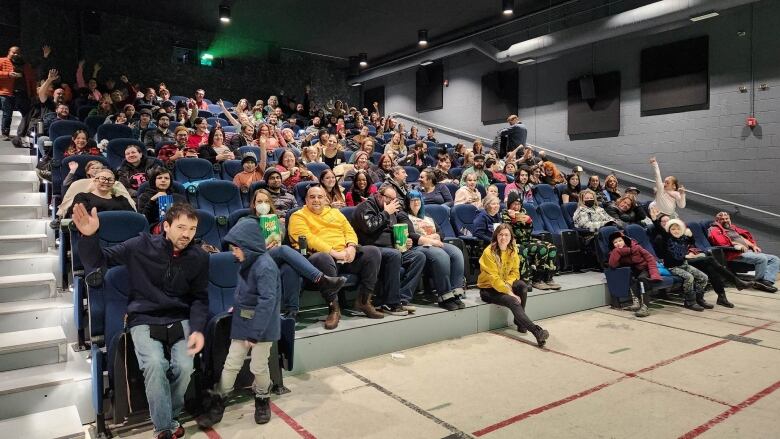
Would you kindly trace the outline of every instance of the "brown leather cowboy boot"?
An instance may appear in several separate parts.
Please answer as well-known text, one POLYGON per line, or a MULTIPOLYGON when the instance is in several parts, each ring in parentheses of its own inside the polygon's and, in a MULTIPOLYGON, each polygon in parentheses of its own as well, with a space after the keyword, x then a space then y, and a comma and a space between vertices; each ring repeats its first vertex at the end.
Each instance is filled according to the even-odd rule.
POLYGON ((341 317, 340 308, 337 300, 334 300, 328 304, 329 309, 329 313, 324 323, 324 328, 328 330, 335 329, 337 327, 341 317))

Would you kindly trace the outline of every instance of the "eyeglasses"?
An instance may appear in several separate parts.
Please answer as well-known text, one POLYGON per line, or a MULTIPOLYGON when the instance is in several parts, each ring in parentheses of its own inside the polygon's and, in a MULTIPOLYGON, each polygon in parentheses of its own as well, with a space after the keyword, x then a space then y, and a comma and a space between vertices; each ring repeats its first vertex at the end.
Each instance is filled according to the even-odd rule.
POLYGON ((115 181, 115 179, 106 177, 96 177, 96 180, 101 183, 106 183, 113 184, 115 181))

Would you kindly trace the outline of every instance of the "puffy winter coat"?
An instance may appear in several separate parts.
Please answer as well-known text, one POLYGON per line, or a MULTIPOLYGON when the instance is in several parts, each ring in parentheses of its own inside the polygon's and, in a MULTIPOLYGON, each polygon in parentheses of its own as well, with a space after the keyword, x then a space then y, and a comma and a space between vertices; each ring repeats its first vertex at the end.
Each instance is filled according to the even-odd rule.
POLYGON ((635 241, 626 237, 622 237, 626 243, 626 246, 621 248, 612 248, 609 254, 608 264, 610 268, 615 268, 627 266, 638 272, 647 270, 652 280, 660 280, 661 278, 655 257, 635 241))

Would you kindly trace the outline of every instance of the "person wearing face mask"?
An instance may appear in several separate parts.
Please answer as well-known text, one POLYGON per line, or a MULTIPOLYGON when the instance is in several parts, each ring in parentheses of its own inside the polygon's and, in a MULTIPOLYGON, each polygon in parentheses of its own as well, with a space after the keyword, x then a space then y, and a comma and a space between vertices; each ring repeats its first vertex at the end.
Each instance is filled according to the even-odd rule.
MULTIPOLYGON (((300 294, 302 287, 302 279, 306 281, 325 296, 338 293, 346 281, 344 277, 324 275, 322 271, 310 263, 308 259, 289 246, 274 242, 267 242, 266 247, 270 256, 274 259, 281 272, 282 290, 282 314, 290 318, 297 319, 300 305, 300 294)), ((264 189, 257 189, 253 195, 249 207, 253 217, 258 218, 263 215, 273 214, 279 216, 272 203, 271 193, 264 189)), ((284 217, 280 217, 280 236, 286 236, 286 226, 284 222, 284 217)))
POLYGON ((616 225, 616 220, 607 213, 602 207, 597 205, 595 193, 589 189, 585 189, 581 193, 578 207, 573 216, 575 227, 587 230, 592 233, 596 233, 600 228, 606 225, 616 225))
POLYGON ((174 203, 187 203, 187 199, 184 195, 174 192, 172 182, 173 177, 169 169, 162 167, 154 167, 148 172, 149 179, 149 183, 145 191, 140 194, 138 198, 138 212, 143 214, 151 225, 161 222, 158 201, 159 196, 169 195, 173 196, 174 203))
POLYGON ((137 189, 140 185, 148 180, 148 174, 151 168, 160 164, 155 159, 146 155, 138 145, 130 144, 125 148, 125 159, 117 170, 118 179, 127 189, 131 196, 135 197, 137 189))
POLYGON ((715 221, 708 231, 708 239, 714 246, 724 246, 734 248, 725 250, 726 261, 735 261, 750 264, 755 267, 755 280, 753 287, 760 290, 772 293, 777 293, 775 283, 780 265, 780 259, 775 255, 764 253, 750 233, 746 230, 732 223, 729 213, 720 211, 715 217, 715 221))

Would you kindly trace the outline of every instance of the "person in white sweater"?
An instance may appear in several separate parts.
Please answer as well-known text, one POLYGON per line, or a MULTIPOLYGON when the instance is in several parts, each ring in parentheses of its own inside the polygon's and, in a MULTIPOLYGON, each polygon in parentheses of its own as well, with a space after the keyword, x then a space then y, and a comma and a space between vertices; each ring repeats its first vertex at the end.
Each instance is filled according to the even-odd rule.
POLYGON ((650 162, 654 170, 655 182, 655 199, 649 207, 657 209, 659 212, 667 214, 673 219, 678 218, 676 211, 677 207, 681 209, 686 207, 686 203, 685 190, 684 186, 680 185, 676 177, 672 176, 667 176, 666 178, 662 178, 659 166, 655 157, 651 157, 650 162))

